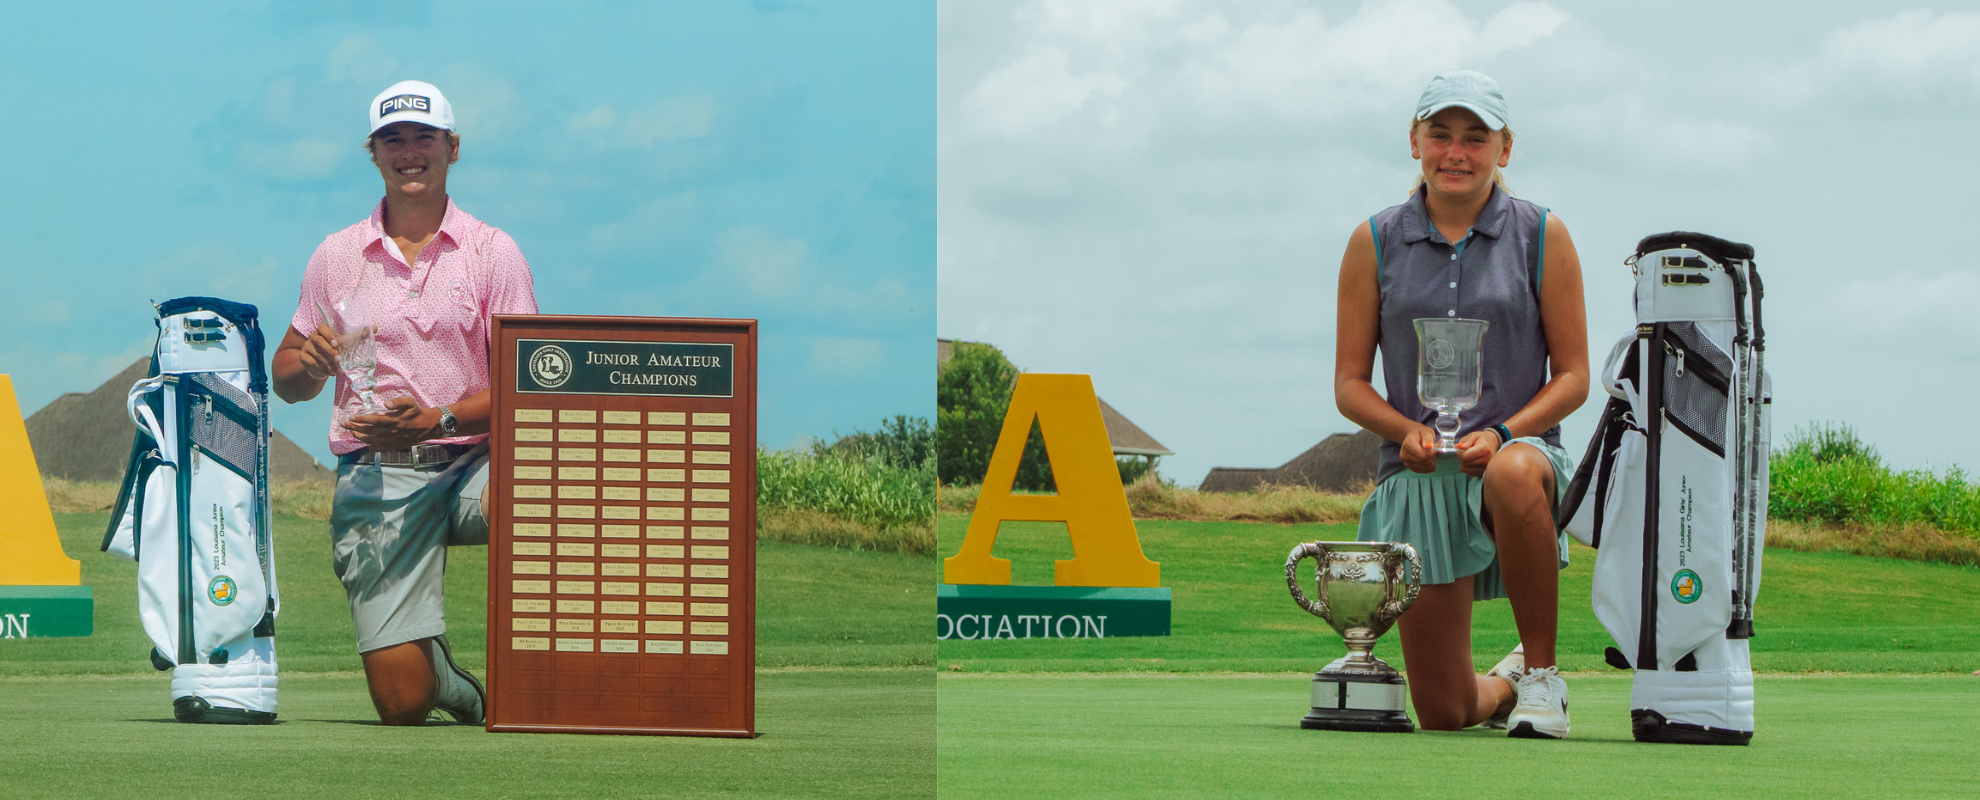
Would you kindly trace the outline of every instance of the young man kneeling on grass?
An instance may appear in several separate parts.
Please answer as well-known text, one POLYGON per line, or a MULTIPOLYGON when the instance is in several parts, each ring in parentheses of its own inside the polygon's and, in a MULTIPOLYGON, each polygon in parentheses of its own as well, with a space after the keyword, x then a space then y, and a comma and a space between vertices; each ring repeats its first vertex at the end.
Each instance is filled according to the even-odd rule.
POLYGON ((488 468, 490 318, 494 314, 534 314, 536 306, 529 266, 510 237, 455 208, 446 192, 446 177, 460 150, 450 105, 434 86, 406 80, 380 94, 369 107, 371 133, 365 145, 384 182, 385 197, 368 218, 325 239, 308 262, 295 319, 273 358, 275 392, 291 404, 314 398, 331 375, 338 375, 329 441, 340 462, 331 517, 334 568, 347 591, 369 689, 380 718, 387 725, 419 725, 438 709, 462 724, 481 724, 486 698, 478 679, 454 662, 445 634, 443 580, 448 545, 485 544, 489 535, 482 500, 488 468), (338 359, 365 342, 365 328, 375 349, 375 388, 356 384, 361 371, 340 368, 338 359), (363 394, 376 395, 384 412, 362 413, 363 394))

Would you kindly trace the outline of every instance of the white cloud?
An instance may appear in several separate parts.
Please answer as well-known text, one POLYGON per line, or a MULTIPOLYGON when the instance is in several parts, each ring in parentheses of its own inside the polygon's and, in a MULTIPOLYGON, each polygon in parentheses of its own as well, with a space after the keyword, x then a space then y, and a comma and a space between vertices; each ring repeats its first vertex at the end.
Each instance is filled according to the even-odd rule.
POLYGON ((1869 68, 1890 77, 1917 77, 1929 72, 1950 69, 1958 72, 1957 77, 1972 81, 1975 67, 1980 65, 1980 12, 1950 12, 1939 14, 1923 9, 1911 9, 1886 18, 1866 20, 1837 29, 1827 37, 1822 47, 1825 58, 1839 68, 1869 68))
POLYGON ((655 198, 635 207, 622 219, 592 227, 589 237, 591 247, 608 252, 634 250, 651 246, 670 237, 687 233, 702 213, 702 198, 697 191, 690 190, 655 198))
POLYGON ((637 108, 626 110, 607 105, 597 107, 571 117, 565 122, 568 131, 588 138, 594 147, 601 149, 628 147, 651 149, 667 144, 705 138, 713 135, 720 120, 722 105, 715 96, 706 93, 685 96, 660 98, 637 108))
POLYGON ((885 351, 884 345, 880 340, 852 338, 818 337, 812 340, 810 366, 815 371, 835 377, 857 377, 873 373, 882 364, 885 351))
POLYGON ((567 129, 573 133, 581 133, 608 128, 616 122, 617 114, 611 106, 600 106, 587 112, 571 117, 567 124, 567 129))
POLYGON ((1318 7, 1280 3, 1035 3, 1012 14, 1027 29, 1024 49, 984 74, 959 100, 963 131, 1020 138, 1083 112, 1105 127, 1129 117, 1159 128, 1179 122, 1190 128, 1241 129, 1262 114, 1312 120, 1355 118, 1380 107, 1401 106, 1393 98, 1412 95, 1432 73, 1471 66, 1498 54, 1526 48, 1551 36, 1569 19, 1567 13, 1546 3, 1518 2, 1477 24, 1446 0, 1390 0, 1365 4, 1346 17, 1333 21, 1318 7))
MULTIPOLYGON (((287 295, 292 309, 295 287, 288 282, 300 278, 300 270, 286 270, 273 256, 264 255, 259 258, 244 255, 231 245, 221 242, 207 242, 185 246, 157 261, 144 272, 160 295, 151 299, 163 300, 169 297, 205 295, 250 302, 265 302, 265 298, 287 295)), ((263 314, 273 313, 273 318, 286 321, 286 315, 268 308, 263 314)))
POLYGON ((1059 119, 1079 111, 1096 92, 1117 96, 1125 86, 1125 80, 1109 74, 1071 74, 1065 51, 1050 47, 1039 49, 991 73, 960 101, 969 124, 991 134, 1017 137, 1026 136, 1059 119))
POLYGON ((1968 362, 1980 361, 1980 316, 1971 311, 1973 298, 1980 297, 1980 272, 1964 269, 1929 275, 1901 271, 1871 279, 1860 279, 1839 285, 1829 292, 1819 308, 1832 319, 1848 320, 1849 335, 1877 341, 1879 349, 1897 344, 1905 349, 1931 353, 1968 362))
POLYGON ((234 146, 238 165, 252 173, 280 182, 304 182, 320 180, 334 175, 345 159, 358 157, 359 147, 348 140, 305 139, 293 141, 239 141, 234 146))
POLYGON ((481 145, 501 146, 520 127, 528 124, 526 104, 510 82, 489 66, 474 61, 462 61, 448 65, 433 82, 447 97, 455 112, 457 129, 466 141, 481 145))
POLYGON ((741 277, 743 283, 759 296, 770 297, 790 296, 799 288, 809 248, 804 239, 781 239, 758 227, 742 227, 726 231, 718 236, 716 244, 720 266, 733 271, 741 277))
POLYGON ((37 304, 30 306, 25 315, 28 320, 36 324, 59 328, 68 324, 71 318, 70 306, 60 299, 44 298, 37 304))
POLYGON ((374 91, 382 90, 391 83, 410 78, 399 76, 399 61, 381 48, 374 37, 361 34, 353 34, 342 39, 325 54, 323 62, 325 79, 332 84, 378 84, 374 91))

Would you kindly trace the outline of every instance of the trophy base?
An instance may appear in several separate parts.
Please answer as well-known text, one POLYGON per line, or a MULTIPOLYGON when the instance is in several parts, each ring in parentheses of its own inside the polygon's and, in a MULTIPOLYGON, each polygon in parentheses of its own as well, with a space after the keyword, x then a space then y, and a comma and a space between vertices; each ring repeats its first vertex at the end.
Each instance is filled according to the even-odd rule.
POLYGON ((1300 721, 1301 729, 1384 732, 1412 732, 1416 729, 1405 711, 1406 683, 1400 674, 1362 674, 1322 671, 1314 675, 1311 710, 1300 721))

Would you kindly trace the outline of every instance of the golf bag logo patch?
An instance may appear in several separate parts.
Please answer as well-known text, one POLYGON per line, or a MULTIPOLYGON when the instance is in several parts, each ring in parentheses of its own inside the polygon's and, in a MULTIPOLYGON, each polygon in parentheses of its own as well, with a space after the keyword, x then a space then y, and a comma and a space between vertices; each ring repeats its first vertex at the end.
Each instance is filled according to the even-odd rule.
POLYGON ((1672 582, 1671 589, 1674 597, 1680 604, 1690 604, 1698 600, 1702 593, 1702 582, 1696 573, 1688 569, 1683 569, 1676 574, 1672 582))
POLYGON ((1434 369, 1444 369, 1450 367, 1455 362, 1455 353, 1453 345, 1448 340, 1433 340, 1430 344, 1427 359, 1428 364, 1434 369))
POLYGON ((225 606, 234 602, 237 592, 237 588, 233 580, 227 576, 221 575, 211 579, 207 591, 210 599, 215 605, 225 606))
POLYGON ((544 388, 556 388, 566 382, 570 377, 573 365, 571 357, 567 351, 557 345, 546 345, 539 348, 528 362, 531 377, 544 388))

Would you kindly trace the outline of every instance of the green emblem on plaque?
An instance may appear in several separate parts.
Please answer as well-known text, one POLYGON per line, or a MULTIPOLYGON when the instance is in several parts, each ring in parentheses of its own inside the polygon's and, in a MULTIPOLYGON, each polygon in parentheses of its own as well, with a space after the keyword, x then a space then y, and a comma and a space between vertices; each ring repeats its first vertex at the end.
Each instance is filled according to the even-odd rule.
POLYGON ((1675 575, 1671 586, 1673 596, 1682 604, 1689 604, 1695 602, 1702 593, 1702 583, 1698 575, 1689 569, 1682 569, 1675 575))
POLYGON ((536 351, 529 361, 529 372, 532 378, 544 388, 556 388, 569 379, 572 369, 572 361, 568 352, 562 348, 555 345, 544 345, 536 351))
POLYGON ((209 597, 214 604, 224 606, 231 604, 235 599, 238 590, 232 579, 224 575, 214 577, 209 583, 208 590, 209 597))

